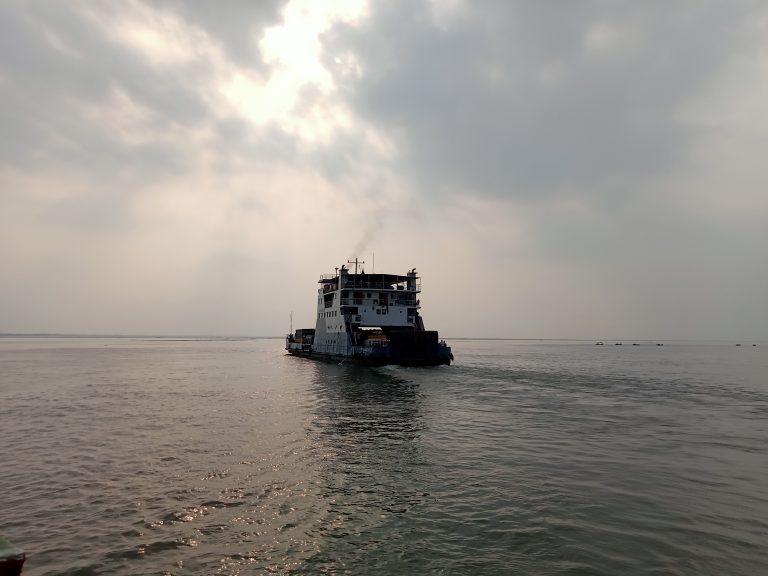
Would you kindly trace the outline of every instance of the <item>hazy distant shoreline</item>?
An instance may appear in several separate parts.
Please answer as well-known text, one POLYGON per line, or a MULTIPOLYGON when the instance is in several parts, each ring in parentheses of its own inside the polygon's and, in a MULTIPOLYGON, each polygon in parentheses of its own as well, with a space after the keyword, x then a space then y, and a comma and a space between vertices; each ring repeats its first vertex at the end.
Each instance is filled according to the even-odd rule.
POLYGON ((151 339, 174 340, 248 340, 271 339, 281 339, 285 336, 220 336, 198 335, 175 335, 117 334, 74 334, 44 333, 0 333, 0 338, 62 338, 81 339, 85 338, 94 339, 151 339))

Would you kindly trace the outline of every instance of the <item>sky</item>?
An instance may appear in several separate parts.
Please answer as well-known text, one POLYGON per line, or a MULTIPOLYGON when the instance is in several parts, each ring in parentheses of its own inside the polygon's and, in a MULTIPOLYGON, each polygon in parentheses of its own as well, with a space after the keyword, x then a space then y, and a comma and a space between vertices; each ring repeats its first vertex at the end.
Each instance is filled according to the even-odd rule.
POLYGON ((272 336, 287 333, 291 311, 295 327, 314 325, 317 279, 352 258, 364 259, 366 271, 402 274, 415 266, 422 278, 422 312, 426 326, 447 337, 768 340, 768 4, 761 1, 538 2, 513 0, 473 2, 459 0, 151 2, 0 0, 0 332, 272 336))

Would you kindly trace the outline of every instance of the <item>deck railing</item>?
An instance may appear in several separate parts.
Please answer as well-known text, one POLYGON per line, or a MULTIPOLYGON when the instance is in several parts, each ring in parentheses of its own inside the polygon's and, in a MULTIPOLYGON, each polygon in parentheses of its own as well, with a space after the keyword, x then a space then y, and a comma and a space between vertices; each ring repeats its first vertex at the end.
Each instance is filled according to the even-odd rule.
MULTIPOLYGON (((353 275, 347 276, 347 282, 342 289, 373 290, 408 291, 406 285, 395 283, 364 281, 358 279, 353 275)), ((320 277, 320 282, 325 282, 331 286, 330 290, 336 290, 338 283, 336 275, 324 275, 320 277)), ((417 278, 415 284, 415 291, 421 291, 421 279, 417 278)))
MULTIPOLYGON (((386 306, 379 301, 375 304, 374 304, 369 301, 373 299, 357 299, 359 298, 347 299, 343 298, 339 301, 341 306, 348 306, 352 305, 359 306, 365 305, 382 307, 386 306)), ((420 300, 411 301, 409 300, 392 299, 388 301, 388 306, 397 306, 420 307, 420 300)))

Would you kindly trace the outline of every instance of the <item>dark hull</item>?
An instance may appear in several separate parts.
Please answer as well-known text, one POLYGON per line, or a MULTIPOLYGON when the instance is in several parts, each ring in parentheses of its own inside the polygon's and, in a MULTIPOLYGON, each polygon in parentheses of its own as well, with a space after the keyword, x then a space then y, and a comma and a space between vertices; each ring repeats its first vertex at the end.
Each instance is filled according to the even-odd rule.
POLYGON ((438 356, 432 357, 406 358, 379 357, 371 358, 339 355, 316 352, 309 352, 297 350, 288 350, 289 354, 300 357, 314 360, 337 363, 345 363, 368 366, 380 366, 393 365, 413 367, 421 367, 445 365, 450 365, 451 357, 442 357, 438 356))

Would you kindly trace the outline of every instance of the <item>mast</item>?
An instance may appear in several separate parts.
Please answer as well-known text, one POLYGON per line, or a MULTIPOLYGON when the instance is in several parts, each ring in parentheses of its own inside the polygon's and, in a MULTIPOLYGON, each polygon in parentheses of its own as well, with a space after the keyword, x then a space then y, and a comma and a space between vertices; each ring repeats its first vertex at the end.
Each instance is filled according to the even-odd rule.
POLYGON ((363 265, 366 263, 363 261, 359 261, 357 257, 356 257, 355 261, 348 260, 348 262, 347 263, 356 265, 355 266, 355 275, 359 274, 358 273, 358 264, 363 265))

